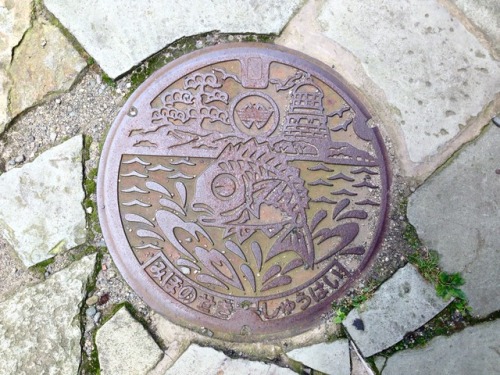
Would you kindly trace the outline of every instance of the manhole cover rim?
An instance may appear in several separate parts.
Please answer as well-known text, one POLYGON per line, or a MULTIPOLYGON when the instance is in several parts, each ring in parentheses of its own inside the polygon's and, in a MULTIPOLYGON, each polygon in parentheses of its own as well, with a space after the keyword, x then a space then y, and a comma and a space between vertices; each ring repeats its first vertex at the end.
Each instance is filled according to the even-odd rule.
MULTIPOLYGON (((263 339, 287 337, 304 331, 318 323, 322 314, 330 310, 330 303, 318 304, 308 309, 307 320, 302 314, 299 320, 294 317, 286 317, 272 323, 271 333, 268 325, 262 325, 261 329, 248 336, 240 336, 241 323, 233 325, 225 323, 226 333, 221 332, 221 321, 208 316, 198 325, 193 322, 200 321, 199 314, 169 296, 169 301, 165 302, 165 292, 143 272, 130 272, 143 270, 135 258, 118 249, 130 247, 120 220, 118 194, 118 183, 119 161, 123 155, 113 150, 120 147, 113 141, 119 132, 124 120, 133 121, 138 118, 130 115, 130 108, 139 108, 161 92, 171 83, 200 68, 223 61, 233 60, 241 53, 250 49, 260 49, 265 48, 267 53, 274 61, 286 63, 293 59, 293 66, 313 73, 316 77, 335 90, 354 109, 358 119, 371 135, 376 154, 382 162, 379 164, 382 190, 380 213, 374 238, 357 272, 358 276, 345 284, 329 297, 330 301, 342 293, 355 282, 372 261, 383 237, 388 204, 389 181, 388 160, 382 138, 377 128, 368 128, 366 122, 370 117, 366 109, 332 69, 322 63, 299 52, 276 46, 258 43, 220 45, 191 53, 171 62, 148 78, 131 96, 122 108, 110 129, 101 155, 97 185, 97 197, 99 218, 103 234, 113 259, 121 274, 136 293, 150 306, 175 322, 199 331, 202 326, 216 333, 218 337, 235 341, 255 341, 263 339), (174 309, 164 308, 171 303, 177 304, 174 309), (147 91, 156 94, 143 95, 147 91), (110 165, 114 167, 111 171, 110 165)), ((243 301, 249 298, 236 297, 233 299, 243 301)))

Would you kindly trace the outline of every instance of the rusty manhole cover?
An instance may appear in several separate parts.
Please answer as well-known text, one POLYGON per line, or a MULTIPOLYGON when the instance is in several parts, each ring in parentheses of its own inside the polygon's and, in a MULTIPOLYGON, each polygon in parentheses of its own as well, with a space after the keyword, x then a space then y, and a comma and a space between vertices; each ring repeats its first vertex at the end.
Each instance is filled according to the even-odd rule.
POLYGON ((198 51, 169 64, 151 77, 132 95, 116 120, 107 138, 101 161, 98 188, 99 212, 104 236, 115 262, 129 284, 152 307, 175 322, 231 340, 248 341, 287 336, 301 332, 318 323, 322 314, 330 309, 331 302, 343 294, 369 262, 380 242, 387 205, 388 177, 383 145, 378 131, 367 126, 368 113, 329 68, 301 54, 271 45, 253 44, 231 44, 198 51))

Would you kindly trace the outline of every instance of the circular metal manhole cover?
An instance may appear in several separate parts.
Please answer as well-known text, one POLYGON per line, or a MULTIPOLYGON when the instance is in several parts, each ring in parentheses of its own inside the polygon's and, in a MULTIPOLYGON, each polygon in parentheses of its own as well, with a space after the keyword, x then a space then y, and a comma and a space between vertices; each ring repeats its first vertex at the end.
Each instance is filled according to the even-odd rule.
POLYGON ((99 212, 104 236, 115 262, 129 284, 152 307, 175 322, 194 328, 210 331, 217 337, 240 341, 250 341, 293 335, 312 327, 331 306, 331 302, 343 294, 369 262, 380 242, 387 205, 388 179, 384 148, 377 130, 367 127, 368 113, 329 68, 301 54, 271 45, 253 44, 233 44, 209 48, 185 56, 168 65, 149 78, 130 98, 113 125, 106 141, 99 170, 98 193, 99 212))

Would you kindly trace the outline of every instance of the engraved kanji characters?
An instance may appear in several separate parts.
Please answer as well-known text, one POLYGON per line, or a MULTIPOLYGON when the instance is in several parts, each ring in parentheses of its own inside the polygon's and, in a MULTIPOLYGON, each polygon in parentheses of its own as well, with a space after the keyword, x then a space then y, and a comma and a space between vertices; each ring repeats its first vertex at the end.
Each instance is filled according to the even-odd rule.
POLYGON ((214 297, 205 293, 205 294, 199 296, 198 301, 199 299, 199 303, 197 304, 197 308, 201 311, 207 314, 211 314, 211 310, 216 304, 214 297))

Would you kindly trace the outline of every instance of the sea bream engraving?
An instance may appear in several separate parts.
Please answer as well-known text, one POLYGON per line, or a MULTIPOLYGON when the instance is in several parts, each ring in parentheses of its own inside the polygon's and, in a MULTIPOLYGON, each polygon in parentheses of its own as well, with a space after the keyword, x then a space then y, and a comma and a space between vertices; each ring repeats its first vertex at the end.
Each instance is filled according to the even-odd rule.
POLYGON ((241 244, 259 230, 269 238, 278 237, 267 256, 268 260, 284 251, 295 251, 309 268, 314 266, 314 246, 311 232, 307 223, 306 209, 309 208, 309 199, 307 190, 301 177, 299 169, 288 165, 286 156, 273 152, 267 143, 259 144, 254 140, 234 145, 228 145, 218 157, 218 161, 205 170, 197 180, 195 196, 192 206, 195 211, 204 213, 198 218, 203 225, 225 228, 224 239, 234 234, 241 244))

